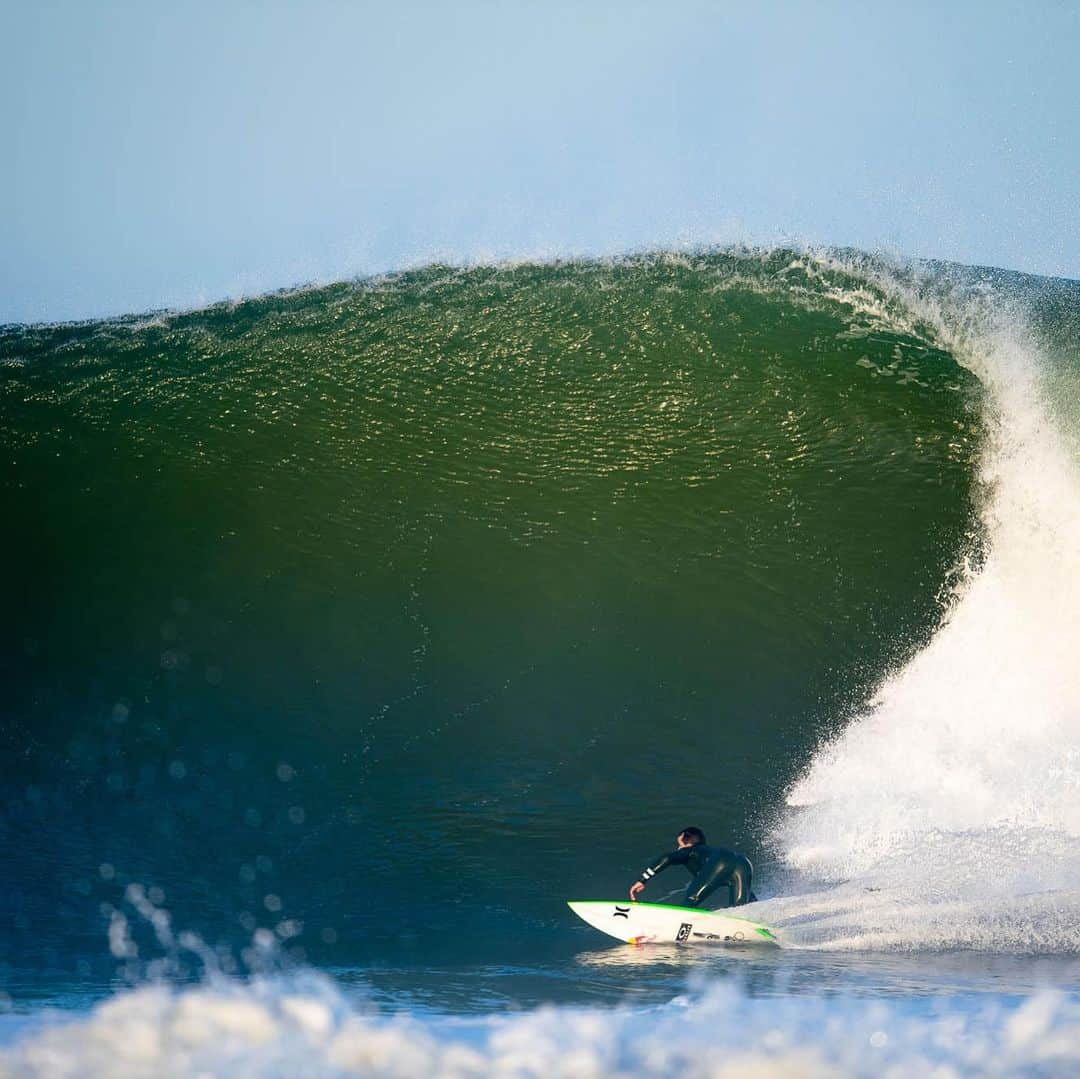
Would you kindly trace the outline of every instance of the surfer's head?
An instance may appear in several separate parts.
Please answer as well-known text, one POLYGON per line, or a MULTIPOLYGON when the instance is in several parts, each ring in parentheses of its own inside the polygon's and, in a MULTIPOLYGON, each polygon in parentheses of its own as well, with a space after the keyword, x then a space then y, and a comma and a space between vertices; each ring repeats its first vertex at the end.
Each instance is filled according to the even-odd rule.
POLYGON ((689 827, 682 830, 676 837, 678 847, 682 848, 705 843, 705 834, 700 828, 694 827, 689 827))

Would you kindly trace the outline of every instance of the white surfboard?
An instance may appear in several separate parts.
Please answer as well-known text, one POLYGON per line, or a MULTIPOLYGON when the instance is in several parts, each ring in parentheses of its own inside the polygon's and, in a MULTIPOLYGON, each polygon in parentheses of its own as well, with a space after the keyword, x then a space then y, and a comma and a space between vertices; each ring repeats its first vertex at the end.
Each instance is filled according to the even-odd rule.
POLYGON ((731 914, 728 909, 716 910, 627 901, 569 901, 568 906, 589 925, 622 941, 635 944, 648 943, 779 943, 770 929, 746 917, 731 914))

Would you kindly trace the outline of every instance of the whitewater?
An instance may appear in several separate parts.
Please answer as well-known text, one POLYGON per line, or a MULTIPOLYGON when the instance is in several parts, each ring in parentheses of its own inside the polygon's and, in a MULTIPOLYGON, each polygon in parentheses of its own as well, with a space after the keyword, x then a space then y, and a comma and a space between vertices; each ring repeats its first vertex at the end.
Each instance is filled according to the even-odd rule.
MULTIPOLYGON (((972 519, 889 525, 903 547, 932 527, 955 542, 927 574, 926 628, 903 621, 903 641, 883 645, 857 680, 837 674, 827 710, 746 830, 760 845, 757 920, 776 928, 782 949, 687 956, 688 949, 608 949, 583 934, 566 959, 507 958, 498 970, 512 988, 485 998, 458 951, 397 978, 391 947, 370 964, 334 962, 335 929, 307 953, 289 952, 302 922, 244 926, 247 948, 192 930, 137 878, 101 907, 117 977, 91 997, 57 989, 42 1008, 8 990, 0 1026, 0 1076, 252 1075, 665 1076, 908 1074, 1069 1075, 1080 1063, 1080 808, 1080 410, 1075 397, 1080 288, 1064 288, 1068 319, 1035 328, 1040 282, 972 268, 900 265, 848 252, 740 252, 707 283, 712 303, 734 294, 733 322, 748 321, 758 298, 832 323, 806 322, 806 331, 839 340, 874 386, 932 385, 938 356, 950 357, 976 384, 978 441, 952 412, 912 452, 942 444, 942 461, 965 465, 968 444, 976 446, 972 519), (446 979, 446 996, 417 986, 446 979)), ((459 702, 446 689, 438 724, 429 730, 437 623, 425 590, 439 572, 439 543, 413 529, 430 509, 391 529, 411 555, 399 639, 412 642, 394 698, 382 707, 405 726, 401 746, 377 734, 345 755, 350 776, 369 768, 375 792, 381 760, 425 765, 426 828, 442 827, 470 872, 483 873, 467 839, 452 831, 464 806, 490 804, 506 834, 548 835, 533 819, 566 805, 560 826, 581 819, 592 797, 606 809, 595 833, 603 837, 627 798, 576 772, 570 757, 544 756, 523 781, 488 790, 473 776, 440 803, 436 738, 453 729, 473 746, 469 721, 520 682, 560 680, 578 687, 576 662, 594 646, 584 634, 569 652, 511 654, 500 683, 459 702), (409 753, 430 738, 434 763, 409 753)), ((518 521, 499 515, 523 485, 546 483, 536 460, 566 458, 554 426, 511 461, 519 431, 500 413, 490 442, 476 432, 513 395, 498 372, 516 343, 500 355, 455 293, 449 316, 470 355, 460 392, 440 370, 420 390, 392 370, 378 400, 395 402, 419 427, 407 460, 420 459, 439 424, 425 420, 423 398, 444 393, 465 443, 497 447, 480 463, 492 486, 458 508, 524 550, 543 549, 560 524, 532 504, 518 521)), ((615 494, 633 491, 638 473, 662 486, 680 451, 664 443, 664 422, 701 430, 682 374, 662 386, 655 413, 635 399, 630 411, 650 439, 609 426, 598 470, 630 476, 615 494)), ((545 299, 536 338, 521 337, 520 355, 548 338, 572 354, 601 340, 603 325, 590 313, 553 316, 558 300, 545 299)), ((519 426, 547 423, 557 410, 598 423, 589 375, 546 410, 516 412, 519 426)), ((587 743, 627 752, 634 783, 648 783, 648 762, 615 719, 587 743)), ((301 806, 292 764, 273 764, 290 801, 281 827, 306 828, 314 816, 314 795, 301 806)), ((792 464, 816 452, 808 421, 800 429, 793 399, 779 418, 792 464)), ((164 678, 197 666, 195 648, 175 644, 183 612, 166 619, 164 678)), ((895 489, 897 511, 918 515, 917 492, 943 485, 936 462, 895 489)), ((707 447, 677 477, 691 488, 734 466, 707 447)), ((157 325, 108 329, 110 335, 164 334, 148 348, 164 363, 179 334, 165 315, 157 325)), ((818 475, 820 498, 870 504, 872 481, 845 495, 828 469, 818 475)), ((242 351, 237 337, 199 327, 202 357, 242 351)), ((271 409, 299 417, 269 380, 242 386, 271 409)), ((799 507, 817 496, 782 474, 776 505, 799 507)), ((376 514, 368 507, 334 503, 342 533, 376 514)), ((422 305, 442 287, 443 278, 405 285, 408 303, 422 305)), ((696 542, 710 509, 693 503, 680 543, 696 542)), ((828 638, 811 613, 792 629, 802 644, 828 638)), ((449 491, 469 482, 466 462, 441 465, 449 491)), ((463 933, 483 937, 486 925, 514 927, 514 911, 498 912, 463 933)), ((844 461, 875 453, 872 433, 844 448, 844 461)), ((528 914, 519 932, 544 938, 546 914, 528 914)), ((665 255, 676 273, 713 273, 711 267, 665 255)), ((273 874, 245 851, 241 880, 273 874)), ((298 333, 306 316, 273 311, 267 317, 298 333)), ((515 299, 470 300, 486 319, 515 299)), ((382 908, 362 924, 395 940, 382 908)), ((592 503, 569 531, 591 541, 592 503)), ((173 367, 170 378, 191 388, 206 376, 173 367)), ((104 374, 118 403, 132 397, 117 374, 104 374)), ((646 313, 629 338, 653 347, 646 313)), ((753 453, 763 471, 780 455, 772 444, 753 453)), ((566 491, 589 490, 569 463, 566 491)), ((326 424, 341 440, 352 436, 344 417, 326 424)), ((239 788, 227 812, 241 812, 250 796, 239 788)), ((379 819, 377 807, 364 802, 354 819, 379 819)), ((380 477, 396 506, 410 496, 380 477)), ((291 837, 298 858, 318 841, 291 837)), ((284 610, 303 618, 304 606, 290 594, 284 610)), ((596 296, 627 287, 605 277, 596 296)), ((19 343, 12 372, 31 365, 19 343)), ((689 328, 686 339, 704 354, 708 345, 689 328)), ((298 522, 298 547, 317 548, 298 522)), ((728 708, 720 697, 712 705, 719 726, 728 708)), ((625 809, 627 828, 651 827, 625 809)), ((575 297, 576 277, 553 287, 575 297)), ((267 590, 284 572, 266 565, 267 590)), ((373 317, 371 341, 389 336, 373 317)), ((276 443, 266 457, 288 467, 276 443)), ((677 796, 656 804, 680 814, 677 796)), ((738 827, 741 801, 724 818, 738 827)), ((348 293, 319 304, 348 306, 348 293)), ((249 352, 243 370, 261 378, 249 352)))
POLYGON ((1080 472, 1058 423, 1075 423, 1075 415, 1053 416, 1042 361, 1015 308, 984 296, 926 299, 903 284, 892 289, 911 316, 927 324, 988 390, 991 434, 980 469, 985 492, 979 565, 967 567, 932 642, 901 669, 887 675, 864 713, 820 749, 786 797, 787 812, 776 831, 785 862, 800 880, 845 881, 825 896, 775 903, 775 919, 811 922, 795 939, 814 946, 967 948, 1080 953, 1080 672, 1075 659, 1080 632, 1080 472))

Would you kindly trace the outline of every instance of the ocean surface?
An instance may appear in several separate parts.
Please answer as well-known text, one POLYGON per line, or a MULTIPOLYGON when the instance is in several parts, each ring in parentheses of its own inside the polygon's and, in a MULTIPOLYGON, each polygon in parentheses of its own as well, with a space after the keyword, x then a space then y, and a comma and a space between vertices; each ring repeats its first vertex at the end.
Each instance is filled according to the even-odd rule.
MULTIPOLYGON (((0 330, 0 854, 0 1076, 1074 1074, 1080 1066, 1080 284, 976 267, 900 262, 856 252, 735 249, 593 261, 425 269, 192 311, 0 330), (624 946, 577 922, 564 900, 622 897, 641 869, 691 823, 754 860, 757 919, 775 928, 782 948, 624 946)), ((644 898, 686 883, 671 869, 644 898)))

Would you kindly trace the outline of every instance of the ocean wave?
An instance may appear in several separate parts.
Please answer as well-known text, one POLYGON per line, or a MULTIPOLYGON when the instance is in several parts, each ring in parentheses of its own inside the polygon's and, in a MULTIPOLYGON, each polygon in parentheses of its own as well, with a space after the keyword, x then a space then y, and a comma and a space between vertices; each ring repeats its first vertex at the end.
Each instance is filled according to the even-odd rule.
POLYGON ((66 948, 96 949, 126 884, 141 880, 166 892, 177 916, 226 949, 257 926, 308 926, 288 936, 297 956, 368 959, 397 954, 400 926, 465 960, 475 947, 527 941, 539 953, 580 943, 540 878, 567 894, 620 893, 647 854, 691 815, 756 858, 766 916, 794 948, 1077 950, 1077 549, 1076 417, 1061 392, 1053 329, 1028 327, 1042 284, 986 270, 897 265, 852 253, 742 250, 581 263, 439 268, 143 320, 0 331, 5 564, 15 566, 1 650, 9 716, 3 774, 13 886, 3 898, 19 931, 2 945, 50 966, 66 948))

